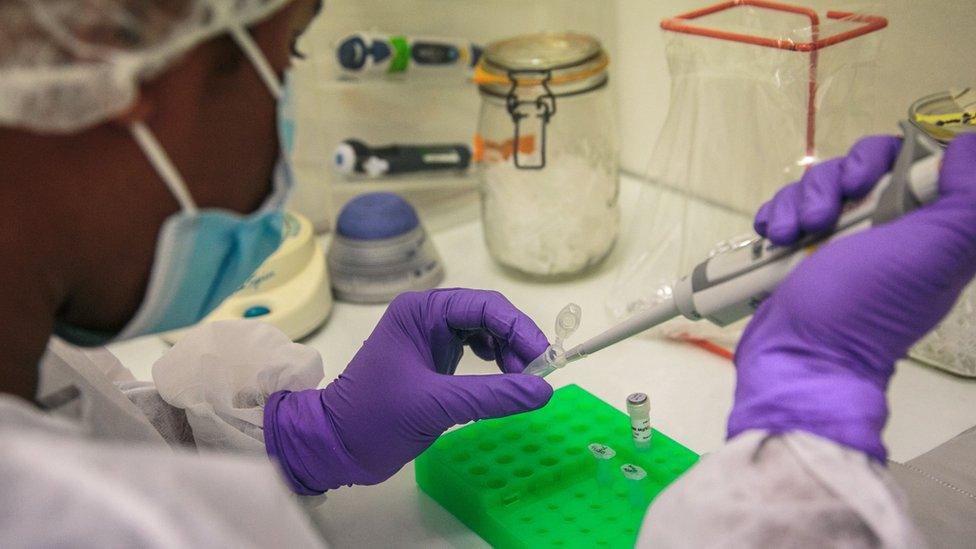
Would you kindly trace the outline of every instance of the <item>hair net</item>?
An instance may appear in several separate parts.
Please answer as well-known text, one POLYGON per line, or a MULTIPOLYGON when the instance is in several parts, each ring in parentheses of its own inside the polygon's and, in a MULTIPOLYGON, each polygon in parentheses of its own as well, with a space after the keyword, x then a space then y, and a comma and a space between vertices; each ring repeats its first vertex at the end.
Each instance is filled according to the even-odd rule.
POLYGON ((137 97, 140 83, 158 74, 172 62, 198 44, 223 33, 247 27, 269 16, 292 0, 0 0, 0 126, 21 127, 40 132, 74 132, 125 112, 137 97))

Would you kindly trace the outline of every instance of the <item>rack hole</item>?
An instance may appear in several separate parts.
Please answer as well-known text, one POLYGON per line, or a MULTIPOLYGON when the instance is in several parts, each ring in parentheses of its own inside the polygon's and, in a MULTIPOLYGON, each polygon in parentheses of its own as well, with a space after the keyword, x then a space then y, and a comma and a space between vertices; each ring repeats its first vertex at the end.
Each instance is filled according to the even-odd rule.
POLYGON ((513 441, 517 440, 521 438, 521 434, 516 431, 512 431, 505 434, 504 438, 509 441, 513 441))
POLYGON ((522 515, 519 520, 524 523, 528 523, 532 522, 533 519, 531 515, 522 515))
POLYGON ((553 503, 550 503, 546 505, 546 508, 551 511, 557 510, 559 506, 553 503))
POLYGON ((551 456, 547 456, 540 459, 539 463, 544 466, 549 467, 557 464, 559 460, 551 456))
POLYGON ((602 505, 598 503, 591 503, 589 506, 589 508, 593 510, 597 510, 602 509, 602 505))
POLYGON ((540 535, 544 535, 548 533, 550 531, 546 528, 538 528, 537 530, 536 528, 536 533, 540 535))
POLYGON ((499 456, 495 459, 496 463, 505 465, 514 461, 514 456, 510 455, 503 455, 499 456))
POLYGON ((503 479, 499 478, 495 478, 489 480, 487 484, 488 488, 495 489, 499 489, 507 485, 507 481, 503 479))
POLYGON ((536 444, 528 444, 523 446, 522 445, 522 450, 527 453, 533 453, 537 452, 540 448, 540 446, 536 444))
POLYGON ((546 437, 546 439, 549 443, 556 444, 564 441, 565 439, 564 435, 558 434, 551 434, 546 437))
POLYGON ((585 497, 587 495, 583 492, 578 491, 574 493, 574 497, 578 499, 581 499, 585 497))
POLYGON ((591 533, 592 530, 588 528, 581 528, 579 531, 583 534, 587 534, 591 533))
POLYGON ((495 443, 486 441, 487 442, 483 442, 479 443, 478 448, 483 451, 490 451, 494 450, 497 446, 495 443))
POLYGON ((464 452, 456 454, 453 457, 453 461, 456 463, 461 463, 469 460, 471 456, 469 455, 471 454, 463 453, 464 452))
POLYGON ((482 465, 478 465, 473 467, 469 469, 469 473, 473 475, 478 476, 486 474, 488 470, 487 466, 482 465))
POLYGON ((521 478, 525 478, 530 476, 534 473, 531 469, 527 468, 519 468, 514 471, 514 476, 521 478))

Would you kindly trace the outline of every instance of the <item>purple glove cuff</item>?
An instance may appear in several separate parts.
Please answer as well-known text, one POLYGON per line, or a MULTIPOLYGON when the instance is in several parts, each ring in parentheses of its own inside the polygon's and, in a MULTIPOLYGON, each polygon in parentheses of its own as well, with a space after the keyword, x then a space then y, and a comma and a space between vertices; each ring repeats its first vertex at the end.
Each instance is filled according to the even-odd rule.
POLYGON ((750 378, 762 377, 774 379, 789 375, 790 379, 768 385, 765 391, 742 394, 737 387, 736 399, 728 420, 728 439, 732 438, 743 432, 756 429, 778 434, 794 431, 804 431, 863 452, 882 463, 886 461, 887 453, 881 439, 881 432, 887 420, 888 412, 884 385, 879 385, 878 379, 860 376, 855 368, 838 368, 835 362, 818 367, 815 359, 773 355, 761 357, 762 364, 751 363, 748 367, 750 378))
POLYGON ((329 471, 336 473, 355 471, 360 468, 353 461, 337 436, 321 398, 325 390, 313 389, 299 392, 279 391, 270 395, 264 409, 264 437, 268 456, 279 465, 287 482, 294 492, 301 495, 318 495, 344 484, 336 474, 321 474, 329 471), (306 395, 313 392, 318 395, 306 395))
POLYGON ((295 470, 286 463, 286 454, 279 445, 279 441, 283 438, 278 433, 279 424, 276 420, 277 410, 281 400, 290 392, 286 391, 271 393, 265 405, 263 422, 264 428, 264 439, 268 456, 277 464, 287 483, 291 487, 292 491, 300 495, 318 495, 323 491, 316 491, 308 487, 291 472, 295 470))

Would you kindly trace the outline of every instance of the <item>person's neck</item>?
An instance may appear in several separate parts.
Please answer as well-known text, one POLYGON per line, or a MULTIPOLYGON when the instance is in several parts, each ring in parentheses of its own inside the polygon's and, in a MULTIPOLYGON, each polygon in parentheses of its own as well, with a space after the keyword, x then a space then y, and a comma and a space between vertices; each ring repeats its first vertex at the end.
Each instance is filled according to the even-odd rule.
POLYGON ((0 313, 3 317, 0 326, 0 392, 11 393, 27 399, 34 399, 39 374, 38 367, 51 333, 59 304, 58 293, 52 283, 53 271, 41 267, 46 261, 42 245, 33 250, 29 240, 34 229, 29 222, 17 221, 15 217, 0 216, 0 253, 5 259, 5 266, 0 271, 0 313))
POLYGON ((4 204, 4 215, 0 216, 0 257, 4 258, 0 276, 0 348, 0 392, 10 393, 29 399, 34 399, 39 374, 38 368, 59 311, 64 303, 70 283, 66 276, 65 255, 72 245, 70 240, 58 236, 65 225, 74 222, 62 206, 68 201, 77 199, 64 192, 63 182, 52 178, 52 156, 39 141, 12 138, 0 131, 0 204, 4 204))

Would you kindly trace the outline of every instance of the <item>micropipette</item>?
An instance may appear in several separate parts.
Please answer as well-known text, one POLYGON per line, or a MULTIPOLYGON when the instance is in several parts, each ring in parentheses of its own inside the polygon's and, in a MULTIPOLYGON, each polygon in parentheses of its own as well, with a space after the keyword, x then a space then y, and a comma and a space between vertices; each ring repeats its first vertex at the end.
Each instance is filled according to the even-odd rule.
POLYGON ((333 159, 334 166, 337 172, 343 175, 362 174, 374 178, 390 175, 426 171, 465 171, 470 163, 471 151, 465 144, 393 145, 372 147, 357 139, 346 139, 337 146, 333 159))
POLYGON ((566 364, 583 358, 680 315, 692 320, 707 319, 720 326, 725 326, 752 314, 760 304, 797 265, 819 245, 892 220, 935 199, 937 194, 938 174, 942 153, 939 143, 911 124, 902 123, 904 138, 901 150, 891 172, 883 177, 865 198, 847 204, 839 220, 833 229, 824 233, 809 235, 792 245, 778 246, 764 238, 757 237, 748 244, 716 255, 697 265, 692 272, 677 281, 669 297, 557 356, 540 355, 526 367, 525 373, 543 376, 566 364))
POLYGON ((336 55, 339 66, 348 73, 361 74, 389 74, 420 71, 435 72, 466 70, 472 70, 479 60, 482 53, 482 48, 464 39, 448 38, 422 38, 375 32, 357 32, 340 39, 336 49, 336 55))

